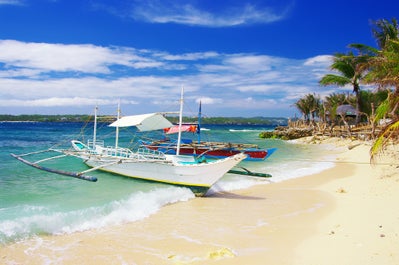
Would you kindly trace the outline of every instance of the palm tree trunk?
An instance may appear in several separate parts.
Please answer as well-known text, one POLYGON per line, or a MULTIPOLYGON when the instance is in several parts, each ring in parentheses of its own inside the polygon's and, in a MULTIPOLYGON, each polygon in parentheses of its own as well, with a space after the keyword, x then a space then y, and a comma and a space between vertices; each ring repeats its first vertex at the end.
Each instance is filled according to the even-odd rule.
POLYGON ((399 86, 397 86, 394 92, 392 101, 394 104, 393 108, 392 109, 391 113, 390 113, 393 118, 396 119, 398 118, 396 113, 399 106, 399 86))
POLYGON ((357 125, 360 121, 360 114, 361 104, 361 100, 360 89, 359 84, 356 83, 355 82, 353 91, 355 92, 356 98, 356 112, 357 110, 355 124, 357 125))
POLYGON ((338 116, 340 116, 344 124, 347 129, 349 139, 351 136, 351 131, 350 126, 346 120, 345 117, 346 116, 341 114, 338 116))

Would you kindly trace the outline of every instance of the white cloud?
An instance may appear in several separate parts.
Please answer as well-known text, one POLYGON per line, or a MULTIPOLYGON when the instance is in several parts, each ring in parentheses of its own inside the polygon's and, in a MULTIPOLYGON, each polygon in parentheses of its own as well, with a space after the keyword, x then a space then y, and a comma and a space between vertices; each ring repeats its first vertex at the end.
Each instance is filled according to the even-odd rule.
POLYGON ((268 92, 268 91, 276 89, 278 87, 275 85, 264 85, 260 84, 258 85, 248 85, 240 86, 238 89, 239 91, 244 92, 250 92, 248 91, 257 92, 268 92))
POLYGON ((313 65, 324 65, 329 66, 332 62, 333 56, 329 55, 320 55, 307 59, 304 63, 304 65, 310 66, 313 65))
POLYGON ((272 56, 258 55, 237 54, 233 56, 227 57, 225 60, 225 64, 229 65, 232 69, 236 69, 238 71, 254 71, 255 68, 258 71, 264 71, 272 69, 272 67, 282 63, 282 58, 270 57, 272 56))
POLYGON ((83 45, 74 45, 39 43, 30 43, 11 40, 0 40, 0 61, 6 65, 6 69, 17 72, 28 69, 35 69, 38 71, 76 71, 86 73, 110 73, 109 65, 117 65, 138 68, 159 67, 161 64, 152 60, 151 58, 145 58, 136 54, 134 49, 103 47, 89 44, 83 45))
POLYGON ((42 72, 43 71, 38 69, 20 68, 12 68, 14 69, 10 69, 0 70, 0 78, 5 78, 24 77, 32 77, 40 75, 42 72))
POLYGON ((213 104, 219 104, 223 103, 223 99, 219 98, 202 97, 201 98, 197 98, 195 101, 198 105, 201 101, 201 104, 207 105, 208 104, 212 105, 213 104))
POLYGON ((102 104, 106 105, 113 104, 120 99, 124 102, 133 102, 137 108, 130 110, 136 112, 139 107, 151 111, 170 105, 175 106, 178 100, 181 86, 185 86, 187 105, 197 105, 199 100, 215 113, 233 113, 238 111, 241 102, 251 115, 250 108, 259 111, 263 108, 268 109, 283 109, 283 106, 290 106, 301 96, 307 93, 324 93, 333 89, 319 88, 318 81, 320 76, 328 71, 325 63, 327 58, 322 56, 301 60, 268 56, 263 54, 220 54, 216 52, 207 52, 183 54, 170 54, 163 52, 122 47, 103 47, 92 45, 65 45, 42 43, 27 43, 15 41, 0 41, 0 47, 7 51, 0 54, 0 107, 9 110, 25 107, 33 107, 37 110, 45 108, 55 108, 59 106, 72 106, 102 104), (59 58, 53 59, 60 53, 64 54, 59 58), (22 49, 30 50, 23 54, 22 49), (66 60, 68 56, 74 60, 66 60))
MULTIPOLYGON (((111 100, 100 99, 92 98, 87 98, 76 97, 72 98, 47 98, 28 100, 17 100, 19 99, 11 100, 0 100, 0 106, 6 107, 9 106, 19 106, 23 105, 25 107, 51 107, 74 106, 84 106, 107 105, 117 105, 119 101, 117 99, 111 100)), ((136 102, 132 101, 121 101, 122 104, 137 104, 136 102)))
POLYGON ((157 55, 163 56, 162 57, 163 59, 168 60, 172 60, 170 61, 177 60, 188 60, 186 61, 205 59, 214 58, 221 55, 215 52, 209 51, 210 52, 205 52, 199 53, 201 52, 193 53, 187 53, 178 55, 164 54, 161 53, 157 55))
MULTIPOLYGON (((249 1, 245 1, 233 4, 228 3, 217 10, 211 10, 200 6, 200 2, 190 1, 185 1, 184 3, 173 1, 145 0, 134 1, 131 13, 131 17, 137 20, 143 20, 152 23, 174 23, 194 26, 217 27, 225 27, 250 24, 270 23, 284 19, 291 7, 291 2, 279 10, 275 10, 269 7, 258 5, 249 1)), ((115 14, 115 7, 109 9, 115 14)))
POLYGON ((172 92, 178 92, 182 83, 181 81, 171 78, 171 79, 160 77, 143 76, 141 77, 135 77, 119 78, 111 80, 94 77, 76 78, 49 79, 45 80, 11 79, 0 79, 0 98, 20 98, 24 99, 58 97, 67 98, 76 95, 84 97, 110 98, 133 97, 138 99, 143 98, 165 98, 172 92))
POLYGON ((23 5, 24 3, 24 1, 20 0, 0 0, 0 5, 23 5))

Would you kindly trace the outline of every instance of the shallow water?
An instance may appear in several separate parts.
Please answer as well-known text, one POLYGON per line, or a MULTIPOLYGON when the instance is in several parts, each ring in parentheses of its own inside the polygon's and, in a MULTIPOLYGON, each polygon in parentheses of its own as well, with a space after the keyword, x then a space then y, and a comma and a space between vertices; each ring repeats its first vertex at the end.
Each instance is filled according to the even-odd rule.
MULTIPOLYGON (((9 122, 0 124, 0 157, 2 162, 0 166, 0 245, 37 235, 70 233, 135 221, 156 213, 159 209, 168 204, 195 198, 191 190, 158 183, 153 183, 121 177, 103 172, 90 172, 100 180, 94 183, 57 175, 35 169, 23 164, 10 156, 10 153, 20 154, 50 148, 67 148, 71 139, 87 140, 91 135, 91 125, 85 126, 81 123, 9 122)), ((243 162, 239 165, 257 172, 269 173, 273 176, 270 180, 275 182, 319 172, 332 166, 333 162, 320 162, 320 146, 308 146, 277 140, 268 140, 257 138, 260 132, 272 128, 253 126, 204 126, 202 133, 202 140, 254 143, 265 148, 279 148, 276 152, 264 162, 243 162)), ((208 195, 220 191, 232 191, 270 182, 266 179, 227 174, 209 191, 208 195)), ((49 161, 45 165, 72 171, 80 171, 88 168, 79 159, 69 158, 49 161)), ((107 145, 114 145, 114 130, 100 123, 97 138, 105 141, 107 145)), ((138 138, 134 138, 134 129, 120 132, 120 145, 135 148, 138 138)), ((195 140, 197 136, 188 134, 184 136, 195 140)), ((154 137, 153 133, 141 137, 154 137)), ((45 156, 38 154, 37 159, 45 156)))

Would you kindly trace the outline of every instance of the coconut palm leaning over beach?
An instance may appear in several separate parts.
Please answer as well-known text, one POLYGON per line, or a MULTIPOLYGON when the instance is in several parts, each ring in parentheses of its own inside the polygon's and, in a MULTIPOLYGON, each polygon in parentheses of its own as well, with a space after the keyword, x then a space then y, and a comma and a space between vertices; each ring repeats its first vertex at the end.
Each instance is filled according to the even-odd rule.
POLYGON ((392 19, 392 21, 384 20, 379 20, 374 23, 375 27, 373 30, 374 35, 379 45, 380 49, 376 56, 372 57, 370 60, 370 70, 366 77, 367 82, 378 84, 381 87, 392 87, 395 89, 390 92, 385 102, 378 107, 377 112, 377 119, 379 120, 385 117, 391 118, 391 122, 385 126, 374 143, 370 152, 372 158, 382 150, 384 149, 391 139, 398 137, 399 129, 399 115, 398 111, 399 103, 399 27, 396 19, 392 19))
POLYGON ((398 111, 399 103, 399 28, 397 20, 394 18, 390 21, 385 19, 374 21, 372 31, 378 45, 378 49, 368 46, 360 44, 352 44, 349 46, 357 50, 360 56, 367 59, 360 62, 361 69, 367 72, 362 81, 366 84, 374 84, 378 86, 378 89, 386 89, 388 92, 388 96, 384 102, 378 106, 375 117, 374 122, 379 124, 382 119, 389 121, 378 135, 371 148, 370 153, 372 159, 383 150, 391 140, 398 136, 399 128, 399 115, 398 111))

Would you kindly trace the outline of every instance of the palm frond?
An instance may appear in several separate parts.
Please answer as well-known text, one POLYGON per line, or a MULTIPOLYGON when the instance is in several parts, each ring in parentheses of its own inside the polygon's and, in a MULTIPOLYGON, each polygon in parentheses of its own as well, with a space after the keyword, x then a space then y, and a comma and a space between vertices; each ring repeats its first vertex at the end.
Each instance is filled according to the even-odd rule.
POLYGON ((330 74, 328 74, 324 76, 323 77, 319 82, 320 85, 326 86, 331 85, 344 86, 348 84, 351 84, 351 79, 343 76, 336 75, 330 74))
POLYGON ((390 103, 388 99, 386 99, 379 105, 376 111, 375 122, 377 122, 384 118, 389 113, 390 107, 390 103))
POLYGON ((352 48, 357 50, 359 54, 364 55, 370 56, 374 56, 378 54, 379 50, 373 47, 363 44, 353 43, 355 44, 349 44, 349 48, 352 48))
POLYGON ((374 161, 375 156, 381 153, 386 147, 392 138, 393 139, 399 132, 399 120, 395 120, 389 124, 383 129, 374 142, 370 150, 370 153, 371 161, 374 161))

